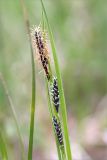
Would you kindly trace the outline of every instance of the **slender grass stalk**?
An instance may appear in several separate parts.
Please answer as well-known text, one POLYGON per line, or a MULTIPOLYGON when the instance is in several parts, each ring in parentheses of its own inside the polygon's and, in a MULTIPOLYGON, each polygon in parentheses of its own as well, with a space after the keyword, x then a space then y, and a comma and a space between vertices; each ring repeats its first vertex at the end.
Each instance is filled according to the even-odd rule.
POLYGON ((3 135, 0 129, 0 150, 2 158, 2 160, 8 160, 8 156, 6 146, 5 140, 3 135))
POLYGON ((32 93, 31 108, 30 123, 30 132, 29 139, 28 154, 28 160, 32 160, 33 144, 34 129, 34 125, 35 111, 35 91, 36 87, 35 78, 35 65, 33 52, 32 43, 30 31, 30 25, 27 13, 24 2, 25 1, 21 0, 22 7, 24 15, 25 24, 27 29, 27 34, 28 32, 30 47, 31 51, 31 55, 32 71, 32 93))
MULTIPOLYGON (((51 121, 52 119, 53 116, 52 115, 52 107, 50 97, 49 89, 47 79, 45 79, 46 87, 47 93, 48 105, 50 116, 51 121)), ((52 122, 52 126, 55 138, 57 150, 59 160, 62 160, 61 155, 60 149, 57 137, 55 133, 54 127, 52 122)))
POLYGON ((67 118, 66 107, 64 94, 62 82, 61 78, 61 74, 58 61, 57 54, 54 42, 54 40, 50 25, 48 19, 44 5, 42 0, 41 0, 42 8, 43 9, 47 24, 47 26, 50 38, 50 41, 52 49, 53 57, 55 66, 56 74, 58 79, 58 83, 60 98, 60 104, 61 108, 62 120, 64 135, 66 149, 67 159, 70 160, 72 159, 70 145, 68 131, 67 122, 67 118))
POLYGON ((12 115, 16 125, 17 131, 19 137, 21 149, 22 157, 23 160, 25 159, 25 154, 23 141, 21 135, 19 126, 16 114, 14 105, 11 97, 9 93, 8 89, 6 85, 6 83, 1 73, 0 74, 0 79, 4 88, 5 92, 6 95, 9 103, 12 115))
POLYGON ((31 108, 31 112, 30 127, 30 134, 29 141, 28 156, 28 160, 32 160, 33 145, 33 141, 34 129, 34 125, 35 111, 35 71, 34 58, 32 53, 31 57, 32 55, 31 59, 32 57, 32 97, 31 108))

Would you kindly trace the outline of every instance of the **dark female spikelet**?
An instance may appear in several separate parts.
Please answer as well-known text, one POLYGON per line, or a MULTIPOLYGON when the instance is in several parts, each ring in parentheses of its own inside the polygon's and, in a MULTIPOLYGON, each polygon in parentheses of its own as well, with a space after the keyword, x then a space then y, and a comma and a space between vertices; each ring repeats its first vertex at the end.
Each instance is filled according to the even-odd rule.
POLYGON ((48 50, 46 45, 46 41, 44 37, 44 32, 41 31, 40 27, 36 27, 33 31, 32 33, 33 37, 33 44, 36 45, 37 50, 39 54, 40 59, 45 72, 48 80, 50 79, 50 76, 48 66, 48 62, 49 64, 48 59, 49 61, 48 54, 48 50))
POLYGON ((63 145, 63 137, 61 128, 60 121, 59 123, 55 117, 54 115, 52 121, 53 119, 53 122, 55 129, 56 134, 60 145, 63 145))
POLYGON ((52 87, 51 89, 52 99, 53 102, 57 112, 59 111, 59 93, 57 81, 57 78, 54 77, 52 87))

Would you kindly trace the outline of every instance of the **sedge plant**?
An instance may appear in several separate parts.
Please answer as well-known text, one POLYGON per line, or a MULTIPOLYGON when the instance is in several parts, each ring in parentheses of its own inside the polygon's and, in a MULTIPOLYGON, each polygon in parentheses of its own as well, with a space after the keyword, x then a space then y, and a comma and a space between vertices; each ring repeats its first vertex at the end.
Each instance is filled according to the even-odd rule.
POLYGON ((48 103, 50 114, 50 115, 52 122, 53 129, 55 137, 59 160, 70 160, 72 159, 70 147, 69 137, 68 132, 67 121, 67 117, 65 100, 62 83, 61 75, 55 46, 53 36, 44 6, 43 2, 41 0, 43 15, 43 21, 47 22, 46 23, 46 28, 49 34, 50 42, 52 50, 55 68, 56 74, 55 76, 52 72, 52 70, 50 60, 48 47, 47 45, 46 32, 44 27, 40 25, 34 28, 33 29, 31 33, 30 34, 29 25, 29 20, 25 13, 25 16, 26 24, 28 32, 30 43, 31 48, 32 66, 32 99, 31 112, 30 131, 29 141, 28 156, 28 160, 32 160, 33 143, 34 125, 35 102, 35 71, 34 58, 35 50, 37 55, 39 55, 39 59, 43 68, 45 74, 47 86, 48 103), (60 116, 59 110, 61 111, 61 115, 60 116), (33 45, 33 49, 32 51, 32 47, 33 45), (32 35, 32 40, 31 38, 32 35))
POLYGON ((63 128, 64 136, 65 146, 66 152, 66 156, 68 160, 72 160, 72 158, 70 146, 69 136, 68 132, 67 119, 66 105, 65 100, 63 88, 61 74, 59 65, 57 55, 55 44, 52 32, 48 19, 46 11, 42 0, 41 1, 42 9, 44 13, 45 18, 47 26, 47 29, 49 34, 50 40, 52 51, 54 62, 56 74, 58 81, 59 92, 60 100, 60 104, 62 119, 63 128))
POLYGON ((49 97, 49 101, 51 98, 50 109, 50 114, 52 122, 53 127, 54 129, 56 141, 58 151, 60 150, 61 155, 62 159, 65 159, 66 155, 65 154, 65 149, 63 137, 62 128, 60 119, 59 110, 60 103, 59 92, 58 87, 57 80, 54 76, 52 72, 50 61, 49 52, 46 37, 46 33, 44 29, 40 26, 33 28, 31 35, 32 35, 32 40, 34 47, 34 51, 36 48, 36 54, 38 54, 39 58, 45 74, 48 84, 48 88, 50 92, 49 97))

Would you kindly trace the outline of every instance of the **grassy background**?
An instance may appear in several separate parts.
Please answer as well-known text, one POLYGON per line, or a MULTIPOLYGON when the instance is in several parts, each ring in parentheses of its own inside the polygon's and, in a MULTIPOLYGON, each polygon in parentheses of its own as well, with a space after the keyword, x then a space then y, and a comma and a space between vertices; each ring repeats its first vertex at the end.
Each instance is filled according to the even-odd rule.
MULTIPOLYGON (((82 133, 89 129, 83 128, 82 124, 89 118, 93 121, 92 117, 96 118, 96 123, 100 123, 99 130, 100 134, 105 133, 107 126, 105 115, 102 113, 106 111, 107 101, 107 60, 107 19, 106 17, 107 13, 106 9, 107 1, 105 0, 71 0, 73 1, 55 0, 54 1, 44 0, 47 11, 48 17, 54 33, 62 73, 64 88, 69 115, 69 128, 71 132, 70 136, 73 136, 72 129, 72 123, 75 122, 73 126, 77 132, 78 137, 78 141, 81 141, 82 133), (78 136, 78 131, 80 132, 78 136)), ((8 1, 4 0, 0 0, 0 69, 5 79, 14 103, 20 126, 26 150, 27 151, 28 142, 29 120, 30 103, 31 99, 31 67, 30 50, 25 28, 23 18, 21 7, 19 0, 12 0, 8 1)), ((51 154, 54 144, 54 139, 51 130, 51 122, 49 121, 49 117, 46 99, 45 86, 42 73, 38 73, 41 71, 41 67, 37 64, 37 114, 36 119, 37 133, 34 138, 34 156, 37 155, 39 160, 40 154, 46 156, 49 149, 51 154), (48 139, 44 139, 44 135, 51 138, 50 144, 46 143, 48 139)), ((4 91, 1 82, 0 85, 0 128, 2 128, 5 134, 9 155, 11 160, 19 156, 20 150, 15 126, 4 91)), ((39 0, 30 0, 32 1, 25 0, 32 26, 40 24, 41 12, 41 8, 39 0)), ((81 142, 87 144, 87 139, 81 142)), ((98 145, 100 138, 98 136, 98 145)), ((86 127, 89 123, 88 120, 86 127)))

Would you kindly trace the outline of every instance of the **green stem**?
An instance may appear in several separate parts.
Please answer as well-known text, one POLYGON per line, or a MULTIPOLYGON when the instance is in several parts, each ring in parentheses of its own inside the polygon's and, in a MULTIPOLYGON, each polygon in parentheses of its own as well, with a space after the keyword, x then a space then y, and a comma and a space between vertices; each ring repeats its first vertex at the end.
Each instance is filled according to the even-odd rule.
POLYGON ((30 123, 30 132, 29 141, 28 156, 28 160, 32 160, 32 156, 33 146, 33 139, 34 129, 34 125, 35 111, 35 70, 34 59, 33 54, 31 54, 32 64, 32 95, 31 110, 31 114, 30 118, 31 116, 30 123))
POLYGON ((30 31, 30 25, 29 20, 25 6, 24 2, 25 1, 21 0, 21 3, 24 16, 25 23, 27 30, 29 40, 31 53, 31 57, 32 69, 32 95, 31 106, 30 121, 30 132, 29 139, 28 154, 28 160, 32 160, 33 144, 34 129, 34 125, 35 111, 35 91, 36 87, 35 82, 35 65, 33 52, 32 41, 30 31))
POLYGON ((0 131, 0 149, 2 157, 2 160, 8 160, 8 158, 6 146, 4 137, 1 130, 0 131))
POLYGON ((62 159, 65 160, 66 160, 65 150, 64 146, 61 146, 62 155, 62 159))
POLYGON ((33 145, 33 141, 34 129, 34 125, 35 111, 35 87, 36 89, 35 80, 35 65, 33 51, 32 47, 31 38, 29 27, 30 25, 29 26, 29 22, 28 20, 26 25, 28 25, 27 29, 28 28, 29 41, 30 43, 31 52, 31 56, 32 70, 32 95, 31 108, 30 123, 30 131, 29 140, 28 155, 28 160, 32 160, 33 145))

